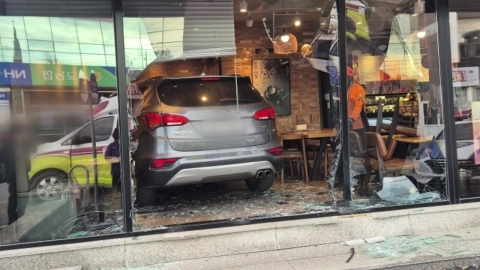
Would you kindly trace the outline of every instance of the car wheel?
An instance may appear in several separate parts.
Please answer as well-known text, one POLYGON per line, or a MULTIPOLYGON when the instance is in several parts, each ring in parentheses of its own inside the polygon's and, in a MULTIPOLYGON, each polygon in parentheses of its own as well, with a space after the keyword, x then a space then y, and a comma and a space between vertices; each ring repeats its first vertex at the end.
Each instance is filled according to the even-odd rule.
POLYGON ((41 173, 35 177, 32 181, 31 190, 31 195, 35 195, 40 199, 48 201, 53 200, 61 196, 63 190, 67 187, 68 181, 68 177, 65 173, 58 171, 47 171, 42 173, 41 173))
POLYGON ((248 179, 245 181, 248 187, 251 191, 258 192, 262 192, 267 190, 271 188, 273 185, 275 179, 274 175, 272 175, 267 177, 261 178, 248 179))
POLYGON ((138 188, 136 192, 136 203, 138 207, 151 205, 155 202, 156 194, 156 189, 154 188, 138 188))

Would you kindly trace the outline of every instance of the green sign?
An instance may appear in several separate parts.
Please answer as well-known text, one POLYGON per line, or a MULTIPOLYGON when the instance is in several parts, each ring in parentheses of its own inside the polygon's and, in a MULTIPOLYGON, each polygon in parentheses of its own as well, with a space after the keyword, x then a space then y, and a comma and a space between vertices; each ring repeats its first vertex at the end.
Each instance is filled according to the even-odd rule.
POLYGON ((98 87, 107 87, 116 88, 117 85, 114 67, 83 66, 60 65, 44 64, 30 64, 32 80, 32 85, 39 86, 66 86, 77 87, 79 82, 78 74, 80 70, 83 70, 84 74, 90 74, 93 70, 97 79, 98 87))

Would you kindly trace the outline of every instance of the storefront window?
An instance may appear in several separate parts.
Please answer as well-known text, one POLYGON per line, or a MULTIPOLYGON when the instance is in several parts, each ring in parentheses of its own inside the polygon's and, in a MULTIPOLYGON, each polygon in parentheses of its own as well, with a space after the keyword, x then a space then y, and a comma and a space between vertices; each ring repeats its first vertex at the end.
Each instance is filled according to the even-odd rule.
POLYGON ((341 104, 348 107, 351 185, 353 201, 383 206, 430 202, 445 200, 447 192, 446 163, 447 159, 443 144, 442 131, 444 127, 442 93, 439 76, 436 14, 434 1, 418 1, 410 6, 399 0, 395 3, 386 3, 382 1, 370 1, 368 6, 356 1, 347 1, 347 90, 348 100, 341 104), (391 4, 403 8, 391 9, 391 4))
MULTIPOLYGON (((336 134, 332 128, 321 130, 320 87, 317 69, 325 68, 324 73, 334 72, 334 62, 329 61, 330 45, 335 39, 333 28, 336 23, 336 16, 332 15, 333 1, 322 1, 313 8, 305 2, 284 3, 290 9, 312 8, 297 28, 292 24, 296 16, 278 17, 274 11, 282 7, 282 3, 272 4, 261 14, 252 15, 253 26, 246 25, 248 14, 241 13, 228 1, 216 1, 221 8, 206 16, 187 4, 178 17, 150 13, 147 6, 142 14, 140 3, 131 2, 131 9, 137 12, 129 15, 128 4, 124 21, 127 62, 132 99, 132 107, 138 126, 131 139, 136 148, 133 158, 135 163, 135 191, 136 201, 134 213, 135 230, 146 230, 193 223, 316 213, 334 213, 339 211, 334 202, 342 199, 342 192, 335 191, 334 200, 326 178, 334 155, 329 142, 336 134), (280 42, 285 30, 289 33, 289 41, 280 42), (322 24, 321 28, 328 32, 323 36, 318 28, 318 19, 322 24), (319 35, 323 42, 311 42, 319 35), (139 36, 142 47, 137 49, 139 36)), ((339 108, 337 87, 335 108, 339 108)))
MULTIPOLYGON (((108 33, 112 38, 114 27, 109 13, 95 18, 84 18, 75 16, 65 18, 69 13, 62 14, 59 10, 52 10, 52 16, 7 16, 0 16, 0 25, 2 36, 0 47, 0 107, 3 119, 0 125, 0 203, 0 243, 4 245, 48 240, 83 237, 105 234, 119 233, 123 232, 123 221, 118 162, 119 145, 116 141, 118 134, 115 130, 119 124, 117 100, 115 96, 117 86, 115 61, 106 61, 105 44, 114 45, 110 39, 108 43, 103 43, 103 34, 108 33)), ((37 7, 32 3, 31 10, 25 10, 25 14, 35 14, 37 7)), ((110 1, 97 1, 102 7, 110 5, 110 1)), ((76 10, 75 4, 68 4, 69 9, 76 10)), ((110 50, 109 57, 115 57, 110 50)))
POLYGON ((458 165, 460 174, 460 194, 462 198, 476 197, 480 196, 480 191, 477 186, 480 162, 480 126, 478 121, 480 120, 480 86, 479 75, 480 63, 477 56, 480 55, 480 24, 478 20, 480 13, 480 6, 476 3, 466 3, 455 1, 449 1, 450 13, 451 50, 453 77, 453 82, 455 113, 455 124, 456 128, 458 165))

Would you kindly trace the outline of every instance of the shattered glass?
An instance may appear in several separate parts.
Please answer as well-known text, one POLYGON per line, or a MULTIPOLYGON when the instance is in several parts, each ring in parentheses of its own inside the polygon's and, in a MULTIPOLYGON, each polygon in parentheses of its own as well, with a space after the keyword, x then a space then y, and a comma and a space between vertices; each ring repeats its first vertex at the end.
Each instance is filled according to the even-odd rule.
POLYGON ((438 200, 442 198, 441 194, 437 192, 430 192, 420 193, 413 183, 405 176, 401 176, 397 177, 385 177, 383 180, 383 189, 376 193, 381 199, 392 202, 396 203, 407 202, 430 202, 438 200))

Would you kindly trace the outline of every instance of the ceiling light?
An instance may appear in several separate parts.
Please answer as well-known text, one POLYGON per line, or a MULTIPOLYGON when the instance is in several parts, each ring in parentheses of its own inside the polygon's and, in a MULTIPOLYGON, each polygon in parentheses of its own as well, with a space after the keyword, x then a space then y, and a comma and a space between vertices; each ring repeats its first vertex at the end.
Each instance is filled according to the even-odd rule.
POLYGON ((242 2, 240 2, 240 12, 244 13, 248 11, 248 6, 247 2, 244 1, 246 0, 242 0, 242 2))
POLYGON ((294 25, 298 27, 299 26, 301 25, 301 21, 299 17, 297 15, 294 19, 294 25))
POLYGON ((281 41, 285 43, 289 41, 290 39, 289 33, 288 33, 286 28, 285 27, 283 33, 281 37, 281 41))
POLYGON ((424 31, 421 31, 417 32, 417 37, 420 38, 424 38, 426 36, 426 32, 424 31))
POLYGON ((248 13, 248 16, 246 22, 246 26, 248 27, 252 27, 253 25, 253 19, 250 13, 248 13))

